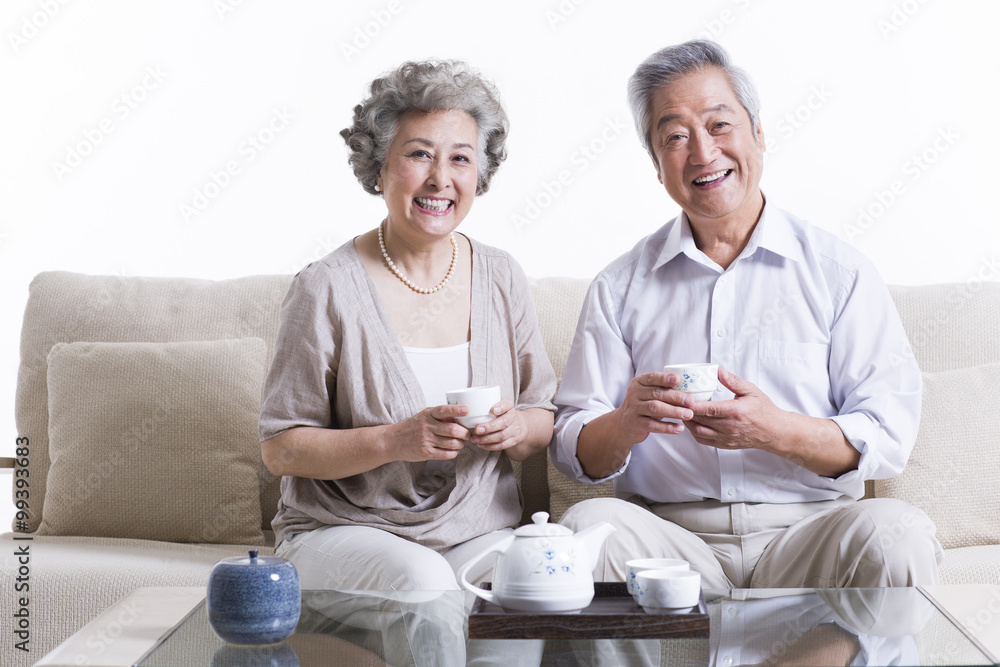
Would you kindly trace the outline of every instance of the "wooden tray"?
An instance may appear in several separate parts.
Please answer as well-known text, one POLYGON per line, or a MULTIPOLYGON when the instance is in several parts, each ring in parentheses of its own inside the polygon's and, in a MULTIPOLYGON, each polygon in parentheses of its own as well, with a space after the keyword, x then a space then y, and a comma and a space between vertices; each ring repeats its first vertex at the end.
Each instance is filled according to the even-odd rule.
POLYGON ((648 613, 633 600, 623 582, 596 582, 595 596, 590 605, 577 613, 538 613, 507 611, 478 597, 469 618, 469 639, 613 639, 703 637, 709 637, 709 619, 703 595, 697 607, 681 612, 648 613))

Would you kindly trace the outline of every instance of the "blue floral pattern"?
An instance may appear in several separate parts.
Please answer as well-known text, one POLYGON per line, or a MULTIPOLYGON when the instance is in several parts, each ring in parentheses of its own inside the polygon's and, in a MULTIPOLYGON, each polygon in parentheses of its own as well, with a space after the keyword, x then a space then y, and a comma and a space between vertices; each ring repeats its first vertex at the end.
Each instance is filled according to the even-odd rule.
POLYGON ((694 376, 689 373, 683 373, 681 383, 677 387, 679 390, 687 392, 699 391, 708 388, 710 381, 705 376, 694 376))
POLYGON ((540 559, 531 574, 534 575, 538 574, 551 576, 563 573, 576 576, 576 556, 575 549, 571 549, 568 553, 556 550, 549 539, 541 538, 535 541, 533 547, 540 559))

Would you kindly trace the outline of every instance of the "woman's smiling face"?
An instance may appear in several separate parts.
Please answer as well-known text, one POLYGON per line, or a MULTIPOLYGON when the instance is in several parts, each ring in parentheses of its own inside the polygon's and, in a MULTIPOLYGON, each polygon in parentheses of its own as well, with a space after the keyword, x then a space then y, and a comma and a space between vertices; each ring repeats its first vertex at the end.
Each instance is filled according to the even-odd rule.
POLYGON ((395 136, 389 147, 379 180, 388 211, 389 222, 398 232, 429 236, 437 238, 448 234, 458 226, 468 213, 476 196, 478 181, 477 154, 478 124, 467 112, 459 110, 408 111, 400 117, 395 136))

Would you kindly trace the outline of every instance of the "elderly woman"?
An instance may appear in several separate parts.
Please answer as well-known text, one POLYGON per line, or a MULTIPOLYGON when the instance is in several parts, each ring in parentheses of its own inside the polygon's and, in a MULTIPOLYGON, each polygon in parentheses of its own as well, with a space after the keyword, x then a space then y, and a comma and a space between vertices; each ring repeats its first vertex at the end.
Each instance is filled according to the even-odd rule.
POLYGON ((350 163, 364 190, 385 200, 386 216, 377 226, 303 269, 293 281, 282 308, 274 358, 265 386, 260 426, 263 461, 282 480, 280 506, 273 522, 279 554, 296 564, 304 587, 337 589, 448 590, 458 588, 454 572, 466 561, 509 533, 523 511, 512 464, 546 448, 552 434, 555 377, 543 347, 524 273, 509 255, 455 232, 502 162, 508 122, 493 86, 460 62, 421 62, 405 64, 371 83, 369 97, 356 107, 352 126, 342 132, 350 149, 350 163), (503 399, 491 409, 496 419, 469 430, 455 422, 469 407, 444 404, 447 389, 499 384, 503 399))

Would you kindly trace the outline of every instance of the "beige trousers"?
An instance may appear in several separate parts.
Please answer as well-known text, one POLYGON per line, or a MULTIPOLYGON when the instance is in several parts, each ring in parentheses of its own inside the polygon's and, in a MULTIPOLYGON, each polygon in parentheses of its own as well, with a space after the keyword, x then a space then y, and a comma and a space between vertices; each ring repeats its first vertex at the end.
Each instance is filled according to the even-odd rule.
MULTIPOLYGON (((466 651, 466 620, 474 596, 462 592, 455 574, 462 566, 513 532, 508 529, 487 533, 441 553, 381 530, 364 526, 329 526, 295 536, 280 545, 275 553, 296 565, 302 589, 329 590, 327 595, 312 595, 300 621, 299 632, 338 635, 384 659, 392 666, 424 665, 455 667, 519 664, 517 655, 528 664, 539 664, 544 642, 478 642, 471 651, 466 651)), ((475 584, 491 579, 495 558, 494 554, 481 559, 469 572, 469 581, 475 584)))
POLYGON ((669 557, 686 559, 702 576, 702 587, 718 589, 759 587, 816 588, 912 586, 937 583, 943 553, 932 522, 921 510, 895 499, 873 499, 858 501, 845 496, 835 500, 792 504, 728 503, 712 500, 697 502, 646 505, 635 496, 628 501, 610 498, 586 500, 571 507, 560 521, 575 531, 605 520, 618 528, 602 547, 594 574, 597 581, 624 581, 626 560, 642 557, 669 557))
MULTIPOLYGON (((278 546, 276 555, 289 560, 297 567, 302 589, 394 591, 443 591, 461 589, 454 575, 464 564, 512 533, 513 529, 505 529, 480 536, 440 553, 411 541, 378 529, 365 526, 328 526, 295 536, 278 546)), ((480 560, 468 575, 470 582, 476 585, 491 578, 495 557, 488 556, 480 560)))

